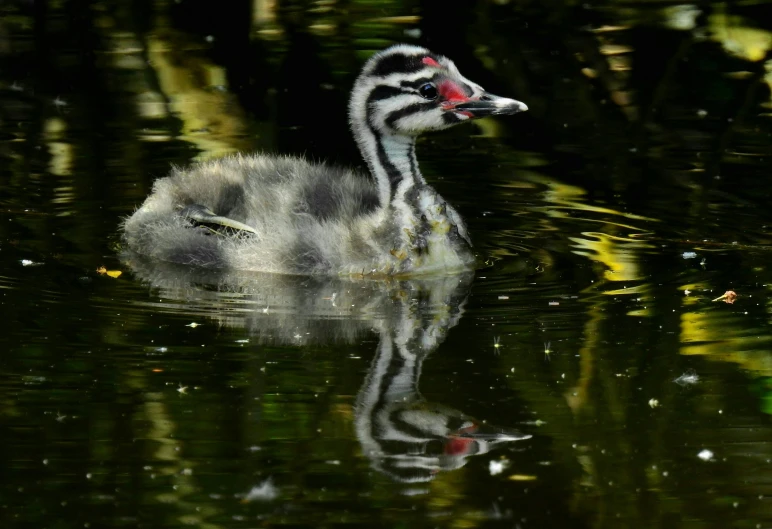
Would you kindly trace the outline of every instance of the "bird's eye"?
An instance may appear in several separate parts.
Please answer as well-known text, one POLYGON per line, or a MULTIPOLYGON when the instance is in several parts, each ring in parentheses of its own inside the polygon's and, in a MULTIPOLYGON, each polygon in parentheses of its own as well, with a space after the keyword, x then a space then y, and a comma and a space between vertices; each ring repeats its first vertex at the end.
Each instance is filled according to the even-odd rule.
POLYGON ((437 98, 438 94, 437 88, 431 83, 428 83, 421 86, 418 91, 421 96, 422 97, 429 100, 433 100, 437 98))

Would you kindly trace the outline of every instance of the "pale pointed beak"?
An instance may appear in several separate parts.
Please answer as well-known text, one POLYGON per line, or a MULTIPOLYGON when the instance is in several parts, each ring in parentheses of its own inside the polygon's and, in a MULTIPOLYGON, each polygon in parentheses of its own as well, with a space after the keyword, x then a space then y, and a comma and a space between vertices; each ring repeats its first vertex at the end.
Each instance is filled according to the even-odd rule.
POLYGON ((464 114, 471 118, 477 118, 495 115, 509 115, 527 111, 529 107, 524 103, 516 100, 497 96, 486 92, 478 99, 466 101, 458 104, 453 107, 454 111, 464 114))

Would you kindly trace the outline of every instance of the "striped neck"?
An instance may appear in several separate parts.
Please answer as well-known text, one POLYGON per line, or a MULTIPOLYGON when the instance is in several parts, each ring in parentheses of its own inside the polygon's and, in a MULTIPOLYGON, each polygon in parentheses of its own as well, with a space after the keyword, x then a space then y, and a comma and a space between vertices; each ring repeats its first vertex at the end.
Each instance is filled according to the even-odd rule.
POLYGON ((411 136, 383 134, 366 125, 355 126, 355 134, 361 153, 378 185, 380 205, 385 208, 396 201, 401 201, 408 191, 415 186, 426 183, 419 170, 415 152, 415 138, 411 136))

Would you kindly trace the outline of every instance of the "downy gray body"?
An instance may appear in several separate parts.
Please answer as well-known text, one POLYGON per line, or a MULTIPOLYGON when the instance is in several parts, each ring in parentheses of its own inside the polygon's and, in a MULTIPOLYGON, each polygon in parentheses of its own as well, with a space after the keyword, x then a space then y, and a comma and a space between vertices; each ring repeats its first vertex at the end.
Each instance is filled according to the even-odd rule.
POLYGON ((123 224, 123 238, 130 250, 156 259, 196 266, 296 274, 324 274, 362 276, 414 275, 458 271, 474 265, 470 239, 461 216, 421 177, 415 154, 415 139, 421 132, 442 129, 477 117, 526 111, 524 103, 491 95, 461 75, 451 60, 414 45, 395 45, 376 54, 367 61, 352 90, 349 112, 352 131, 369 170, 369 175, 307 161, 301 158, 258 154, 232 156, 173 170, 170 176, 157 180, 147 201, 123 224))

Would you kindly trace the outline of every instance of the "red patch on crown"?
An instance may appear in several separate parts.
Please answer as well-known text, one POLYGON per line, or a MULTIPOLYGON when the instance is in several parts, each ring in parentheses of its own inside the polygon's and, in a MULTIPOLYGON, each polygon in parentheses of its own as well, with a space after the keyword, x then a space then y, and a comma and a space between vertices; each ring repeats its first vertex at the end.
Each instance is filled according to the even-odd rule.
POLYGON ((426 65, 439 68, 441 67, 439 63, 434 59, 430 57, 425 57, 422 59, 422 63, 426 65))

